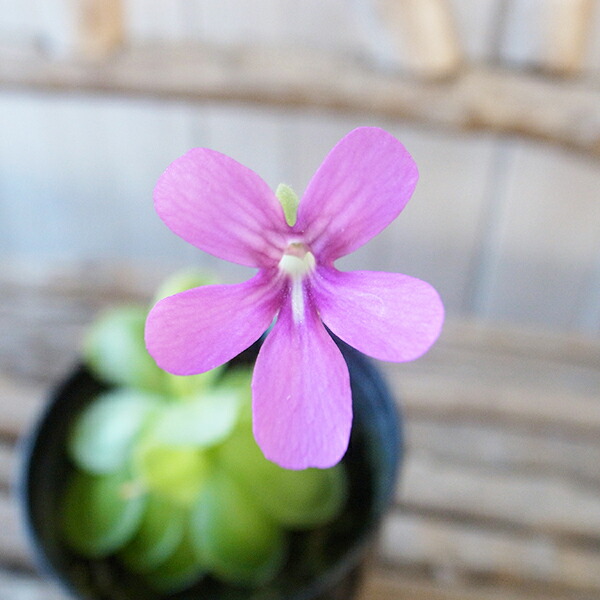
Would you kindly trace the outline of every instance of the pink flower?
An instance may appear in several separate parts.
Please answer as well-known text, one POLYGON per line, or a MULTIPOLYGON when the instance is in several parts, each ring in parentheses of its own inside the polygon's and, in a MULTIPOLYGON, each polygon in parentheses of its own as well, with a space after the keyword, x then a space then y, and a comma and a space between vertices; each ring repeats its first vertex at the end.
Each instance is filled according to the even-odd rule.
POLYGON ((193 149, 170 165, 157 183, 154 196, 156 210, 168 227, 189 243, 220 258, 259 269, 257 274, 244 284, 213 285, 192 289, 161 300, 151 311, 146 326, 146 346, 160 367, 179 376, 203 372, 227 362, 256 341, 278 317, 257 357, 252 383, 254 436, 266 457, 286 468, 330 467, 340 460, 347 449, 352 419, 352 404, 348 370, 341 353, 323 325, 357 350, 381 360, 401 362, 416 359, 427 351, 440 334, 444 311, 439 295, 429 284, 407 275, 367 271, 341 272, 333 266, 335 260, 361 247, 393 221, 410 199, 418 178, 417 166, 404 147, 392 136, 379 128, 359 128, 349 133, 329 153, 311 181, 297 209, 297 219, 287 217, 276 195, 257 174, 226 156, 208 149, 193 149))

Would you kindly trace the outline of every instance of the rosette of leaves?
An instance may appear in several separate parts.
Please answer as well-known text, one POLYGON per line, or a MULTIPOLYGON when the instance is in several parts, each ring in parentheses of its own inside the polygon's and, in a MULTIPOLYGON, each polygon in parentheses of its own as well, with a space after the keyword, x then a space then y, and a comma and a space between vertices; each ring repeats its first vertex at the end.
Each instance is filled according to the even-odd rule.
MULTIPOLYGON (((92 373, 111 387, 88 404, 75 419, 68 442, 68 453, 75 467, 63 493, 61 521, 64 540, 76 553, 89 558, 115 557, 126 569, 139 575, 148 585, 162 592, 174 592, 189 586, 206 574, 237 585, 259 586, 275 576, 286 560, 288 531, 308 529, 322 525, 338 515, 346 499, 346 477, 342 464, 329 469, 286 470, 265 459, 252 436, 251 411, 250 368, 221 368, 199 375, 179 377, 160 370, 146 351, 143 332, 147 311, 142 307, 120 307, 105 314, 90 329, 85 348, 85 360, 92 373)), ((159 292, 159 298, 208 282, 195 274, 182 274, 169 281, 159 292)))

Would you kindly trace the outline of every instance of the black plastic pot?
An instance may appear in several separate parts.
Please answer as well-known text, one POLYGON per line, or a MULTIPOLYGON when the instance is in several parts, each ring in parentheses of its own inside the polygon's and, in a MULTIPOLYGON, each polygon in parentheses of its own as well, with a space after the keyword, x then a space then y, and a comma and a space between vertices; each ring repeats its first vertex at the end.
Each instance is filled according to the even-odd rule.
MULTIPOLYGON (((94 600, 260 600, 351 600, 356 590, 361 566, 377 528, 393 497, 401 456, 401 430, 395 402, 379 372, 365 356, 340 341, 336 340, 348 364, 353 395, 354 420, 350 445, 344 461, 349 477, 349 499, 344 511, 334 522, 314 530, 292 535, 289 559, 284 569, 275 580, 259 589, 237 588, 207 577, 187 591, 162 596, 148 589, 112 559, 90 560, 76 555, 62 542, 59 530, 59 500, 72 467, 66 455, 65 440, 73 418, 104 386, 83 367, 79 368, 53 392, 43 415, 22 444, 23 458, 19 490, 25 526, 35 558, 41 570, 76 598, 94 600)), ((259 342, 231 362, 253 362, 260 346, 259 342)))

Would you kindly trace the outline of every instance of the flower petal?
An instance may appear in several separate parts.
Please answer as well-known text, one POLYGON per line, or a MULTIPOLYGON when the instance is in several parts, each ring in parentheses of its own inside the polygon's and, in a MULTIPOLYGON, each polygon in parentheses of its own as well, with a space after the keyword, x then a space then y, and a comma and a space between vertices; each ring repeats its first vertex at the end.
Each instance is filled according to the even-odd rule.
POLYGON ((146 347, 161 368, 177 375, 187 375, 201 373, 221 365, 247 348, 263 334, 272 322, 281 302, 279 289, 268 272, 260 271, 255 277, 244 283, 232 285, 213 285, 196 288, 168 297, 158 302, 149 313, 145 331, 146 347))
POLYGON ((424 281, 403 274, 365 271, 341 272, 333 268, 320 268, 314 276, 313 293, 322 321, 340 338, 360 351, 380 360, 399 362, 411 361, 423 355, 432 345, 440 334, 444 318, 444 307, 436 290, 424 281))
POLYGON ((341 460, 347 448, 352 420, 352 403, 348 369, 341 353, 323 326, 306 296, 304 318, 299 321, 292 308, 292 298, 286 299, 276 323, 262 347, 256 362, 253 379, 253 421, 254 435, 266 458, 287 469, 302 469, 310 467, 328 468, 341 460))
POLYGON ((401 143, 381 128, 357 128, 343 138, 330 152, 313 177, 299 205, 298 218, 294 231, 304 233, 306 241, 321 262, 330 262, 353 251, 364 244, 386 227, 401 212, 413 193, 418 177, 417 167, 410 155, 401 143))
POLYGON ((232 159, 218 152, 202 148, 191 150, 171 164, 159 179, 154 191, 155 208, 160 217, 171 230, 188 242, 213 255, 246 266, 266 267, 274 265, 281 256, 281 248, 285 247, 281 234, 287 227, 281 205, 269 187, 256 173, 232 159))

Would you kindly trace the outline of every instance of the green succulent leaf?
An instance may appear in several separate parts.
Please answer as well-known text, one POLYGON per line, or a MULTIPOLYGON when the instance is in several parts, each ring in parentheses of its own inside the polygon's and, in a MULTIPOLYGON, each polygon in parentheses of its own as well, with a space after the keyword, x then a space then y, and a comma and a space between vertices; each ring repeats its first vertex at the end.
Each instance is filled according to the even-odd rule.
POLYGON ((121 389, 100 395, 79 414, 71 430, 68 442, 68 451, 71 458, 80 468, 96 474, 109 473, 123 468, 129 459, 136 437, 150 417, 161 403, 161 398, 136 390, 121 389))
POLYGON ((137 572, 147 572, 155 570, 159 565, 167 561, 177 550, 183 541, 185 525, 187 525, 186 514, 182 507, 158 495, 150 494, 139 528, 133 539, 119 552, 119 558, 128 569, 137 572))
POLYGON ((205 565, 199 558, 194 548, 189 535, 184 535, 181 541, 173 553, 163 562, 153 570, 144 574, 144 579, 149 586, 162 593, 173 593, 181 591, 192 585, 203 577, 207 570, 205 565))
POLYGON ((191 526, 192 538, 199 556, 216 576, 224 580, 235 584, 258 585, 270 580, 280 569, 286 556, 286 539, 282 528, 266 515, 243 491, 232 478, 222 472, 215 472, 207 482, 198 500, 192 515, 191 526))
POLYGON ((317 526, 330 521, 339 514, 345 503, 347 496, 347 480, 345 470, 341 463, 328 469, 287 470, 273 463, 265 458, 249 430, 240 429, 216 451, 216 460, 240 485, 247 494, 272 518, 285 527, 302 529, 317 526))
POLYGON ((220 442, 230 434, 236 423, 240 406, 239 395, 233 389, 217 389, 189 398, 182 402, 170 404, 163 409, 158 419, 156 419, 148 434, 154 438, 158 443, 179 447, 186 446, 194 446, 200 448, 212 446, 220 442))
POLYGON ((133 465, 136 476, 142 481, 149 491, 160 495, 172 502, 187 506, 195 500, 209 475, 210 463, 205 453, 194 447, 175 447, 158 443, 154 438, 150 437, 137 444, 134 452, 133 465))
POLYGON ((146 501, 146 497, 132 481, 125 470, 105 476, 94 476, 81 472, 75 472, 68 484, 62 502, 61 518, 62 532, 66 543, 74 550, 84 556, 92 558, 104 557, 117 551, 132 539, 140 525, 146 501))
POLYGON ((144 339, 144 332, 147 313, 143 307, 120 307, 107 312, 96 321, 91 328, 84 345, 84 355, 86 363, 98 378, 110 384, 153 391, 157 393, 168 392, 168 388, 165 372, 160 369, 146 350, 144 339))

